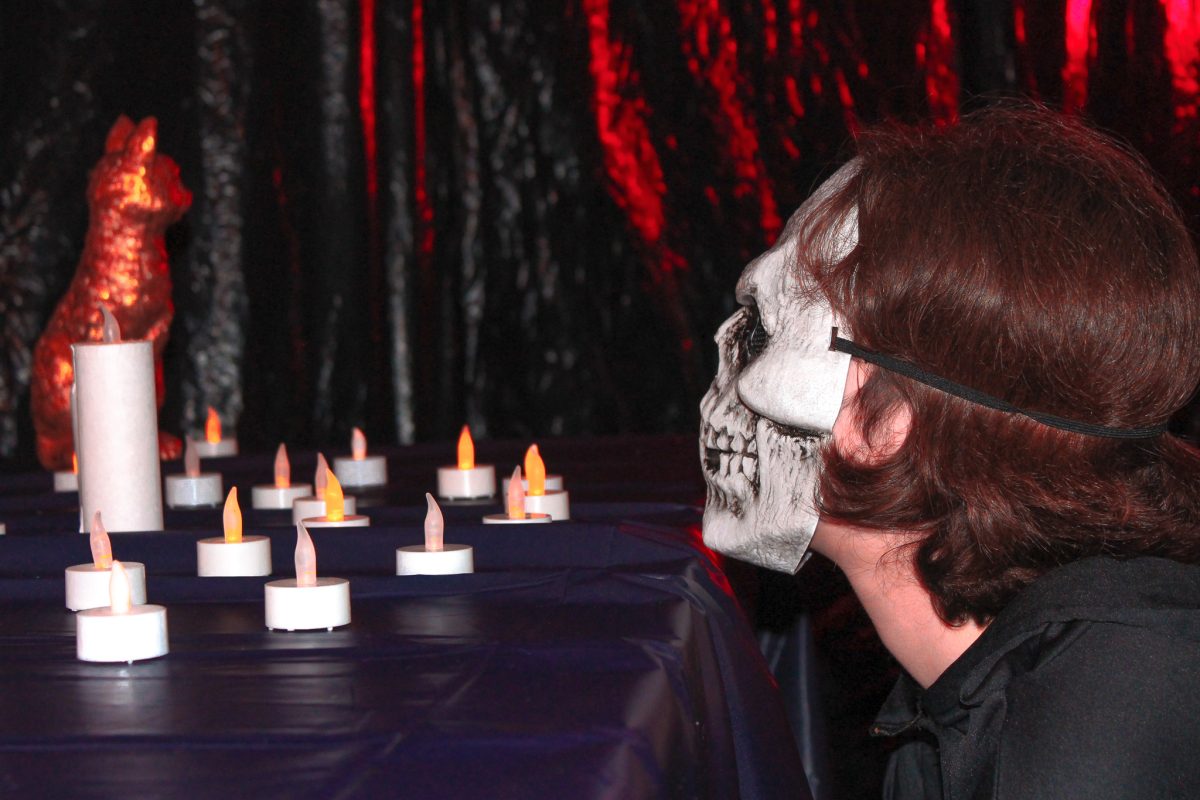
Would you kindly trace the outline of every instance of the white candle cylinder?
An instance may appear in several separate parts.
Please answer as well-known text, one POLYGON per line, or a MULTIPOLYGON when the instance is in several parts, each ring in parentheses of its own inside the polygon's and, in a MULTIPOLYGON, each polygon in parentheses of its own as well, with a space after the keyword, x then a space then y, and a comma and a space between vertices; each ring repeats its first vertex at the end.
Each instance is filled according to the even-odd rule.
POLYGON ((474 499, 494 496, 497 491, 494 465, 478 465, 470 469, 460 469, 455 465, 437 468, 438 496, 447 499, 474 499))
POLYGON ((569 494, 565 491, 552 491, 548 490, 542 495, 525 495, 525 507, 528 512, 535 512, 547 514, 554 520, 570 520, 569 501, 569 494))
POLYGON ((225 457, 236 456, 238 452, 238 443, 236 438, 223 438, 216 442, 210 442, 201 437, 193 442, 198 456, 202 458, 225 457))
POLYGON ((56 471, 53 473, 54 479, 54 492, 71 492, 78 491, 78 475, 73 471, 56 471))
MULTIPOLYGON (((256 509, 292 509, 294 502, 311 494, 313 487, 309 484, 294 484, 287 487, 278 487, 274 485, 257 485, 252 488, 252 507, 256 509)), ((318 513, 323 513, 323 509, 318 513)))
POLYGON ((317 578, 316 586, 298 586, 295 578, 272 581, 265 584, 265 616, 266 628, 274 630, 313 630, 323 628, 329 630, 349 623, 351 618, 349 582, 343 578, 317 578))
POLYGON ((362 515, 346 514, 342 520, 331 520, 326 516, 321 516, 306 518, 301 520, 308 529, 318 528, 330 528, 363 527, 369 526, 370 520, 368 516, 362 515))
POLYGON ((92 662, 130 662, 158 657, 169 653, 166 608, 158 605, 137 605, 124 612, 114 612, 106 603, 105 607, 80 611, 76 616, 77 659, 92 662))
MULTIPOLYGON (((555 474, 545 475, 545 482, 544 487, 546 491, 560 491, 564 489, 564 485, 563 476, 555 474)), ((502 479, 502 493, 507 494, 508 488, 511 478, 506 477, 502 479)), ((522 484, 525 492, 528 493, 529 482, 527 478, 522 478, 522 484)))
MULTIPOLYGON (((296 499, 293 503, 292 523, 297 524, 302 520, 310 518, 323 517, 326 512, 326 501, 322 498, 318 498, 314 496, 309 496, 296 499)), ((348 516, 356 513, 356 499, 352 496, 344 496, 344 511, 348 516)))
POLYGON ((201 577, 258 576, 270 575, 272 571, 270 540, 267 536, 252 535, 243 537, 240 542, 227 543, 223 537, 206 538, 197 541, 197 575, 201 577))
MULTIPOLYGON (((73 611, 110 606, 110 593, 111 569, 99 569, 90 563, 71 566, 65 569, 65 607, 73 611)), ((133 606, 146 604, 146 578, 144 564, 137 562, 123 562, 130 584, 130 599, 133 606)))
POLYGON ((442 551, 429 551, 422 545, 403 546, 396 550, 396 575, 439 575, 473 573, 473 549, 470 545, 446 544, 442 551))
POLYGON ((548 523, 552 521, 548 514, 527 512, 523 518, 514 519, 510 518, 505 513, 501 513, 485 515, 482 519, 484 524, 501 524, 505 525, 512 524, 523 524, 548 523))
POLYGON ((359 460, 347 457, 334 458, 333 471, 343 486, 357 488, 386 486, 387 482, 387 468, 386 459, 383 455, 366 456, 359 460))
POLYGON ((81 520, 91 520, 96 511, 102 511, 109 531, 143 531, 162 530, 163 524, 153 352, 149 341, 72 344, 75 378, 76 449, 78 454, 81 520))
POLYGON ((215 507, 223 501, 224 496, 222 475, 215 473, 202 473, 194 477, 183 474, 167 476, 165 480, 165 493, 167 506, 173 509, 184 508, 215 507))

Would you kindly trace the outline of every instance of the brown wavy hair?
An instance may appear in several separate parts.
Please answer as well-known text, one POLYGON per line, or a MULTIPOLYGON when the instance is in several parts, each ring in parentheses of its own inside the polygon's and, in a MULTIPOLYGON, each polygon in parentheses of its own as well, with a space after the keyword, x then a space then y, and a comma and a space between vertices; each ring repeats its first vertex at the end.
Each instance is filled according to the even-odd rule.
MULTIPOLYGON (((978 113, 945 130, 883 129, 860 137, 857 174, 811 218, 801 259, 858 344, 1031 410, 1122 429, 1163 423, 1188 403, 1200 378, 1200 264, 1177 206, 1139 157, 1076 120, 1038 109, 1001 108, 978 113), (840 262, 822 262, 816 244, 851 209, 858 213, 859 244, 840 262)), ((827 517, 870 529, 906 529, 924 534, 910 546, 918 574, 946 622, 989 621, 1027 584, 1059 565, 1089 556, 1157 556, 1200 563, 1200 454, 1169 433, 1145 440, 1121 440, 1070 433, 967 402, 883 369, 874 369, 856 399, 866 441, 888 433, 880 428, 900 403, 911 409, 912 427, 898 451, 869 463, 826 447, 818 504, 827 517)))

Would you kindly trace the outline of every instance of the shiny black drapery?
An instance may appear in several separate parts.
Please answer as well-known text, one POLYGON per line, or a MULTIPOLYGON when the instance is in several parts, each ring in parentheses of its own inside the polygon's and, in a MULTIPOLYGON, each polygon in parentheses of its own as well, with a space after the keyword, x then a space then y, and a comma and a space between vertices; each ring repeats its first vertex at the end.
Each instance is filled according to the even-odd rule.
POLYGON ((1130 139, 1161 170, 1194 220, 1197 203, 1197 18, 1189 2, 905 0, 850 4, 829 0, 572 0, 568 3, 401 0, 195 0, 190 4, 108 0, 5 3, 0 15, 0 458, 11 463, 32 457, 28 388, 31 347, 75 268, 86 225, 84 182, 118 113, 160 118, 160 149, 176 158, 197 200, 169 236, 177 311, 166 359, 166 429, 194 429, 208 404, 218 408, 248 446, 342 443, 354 423, 380 441, 448 438, 464 420, 489 436, 688 429, 716 358, 710 336, 732 305, 732 284, 745 261, 770 243, 786 218, 861 126, 888 119, 950 121, 981 92, 1019 93, 1086 114, 1130 139))

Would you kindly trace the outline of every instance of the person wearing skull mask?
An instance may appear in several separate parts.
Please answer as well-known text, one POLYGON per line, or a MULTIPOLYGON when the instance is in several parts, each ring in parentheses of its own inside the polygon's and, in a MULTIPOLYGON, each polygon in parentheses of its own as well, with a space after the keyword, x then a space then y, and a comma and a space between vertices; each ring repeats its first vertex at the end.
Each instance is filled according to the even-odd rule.
POLYGON ((1178 209, 1139 158, 1079 122, 1036 109, 1000 108, 979 112, 944 130, 884 129, 860 137, 857 156, 799 209, 776 246, 748 266, 737 286, 742 308, 717 333, 722 364, 702 407, 701 454, 709 487, 704 538, 714 549, 776 569, 796 571, 810 546, 842 568, 885 644, 905 670, 872 730, 905 738, 890 760, 883 794, 889 798, 1200 797, 1200 452, 1166 430, 1200 383, 1200 264, 1178 209))

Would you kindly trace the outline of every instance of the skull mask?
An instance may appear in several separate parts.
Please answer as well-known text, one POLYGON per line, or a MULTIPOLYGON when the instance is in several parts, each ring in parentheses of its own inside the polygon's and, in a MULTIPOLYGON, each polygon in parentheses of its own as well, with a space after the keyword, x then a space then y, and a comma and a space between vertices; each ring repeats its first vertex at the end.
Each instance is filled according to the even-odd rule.
MULTIPOLYGON (((709 492, 702 526, 706 544, 719 552, 776 570, 794 573, 800 566, 816 526, 815 493, 819 476, 819 447, 829 436, 840 409, 850 356, 829 350, 831 329, 836 323, 828 302, 806 291, 798 262, 799 236, 809 213, 847 181, 855 168, 851 161, 827 181, 793 215, 776 245, 747 265, 737 285, 737 299, 743 306, 718 329, 719 367, 715 380, 701 402, 700 455, 709 492)), ((857 244, 857 217, 852 211, 833 228, 825 257, 840 260, 857 244)))

